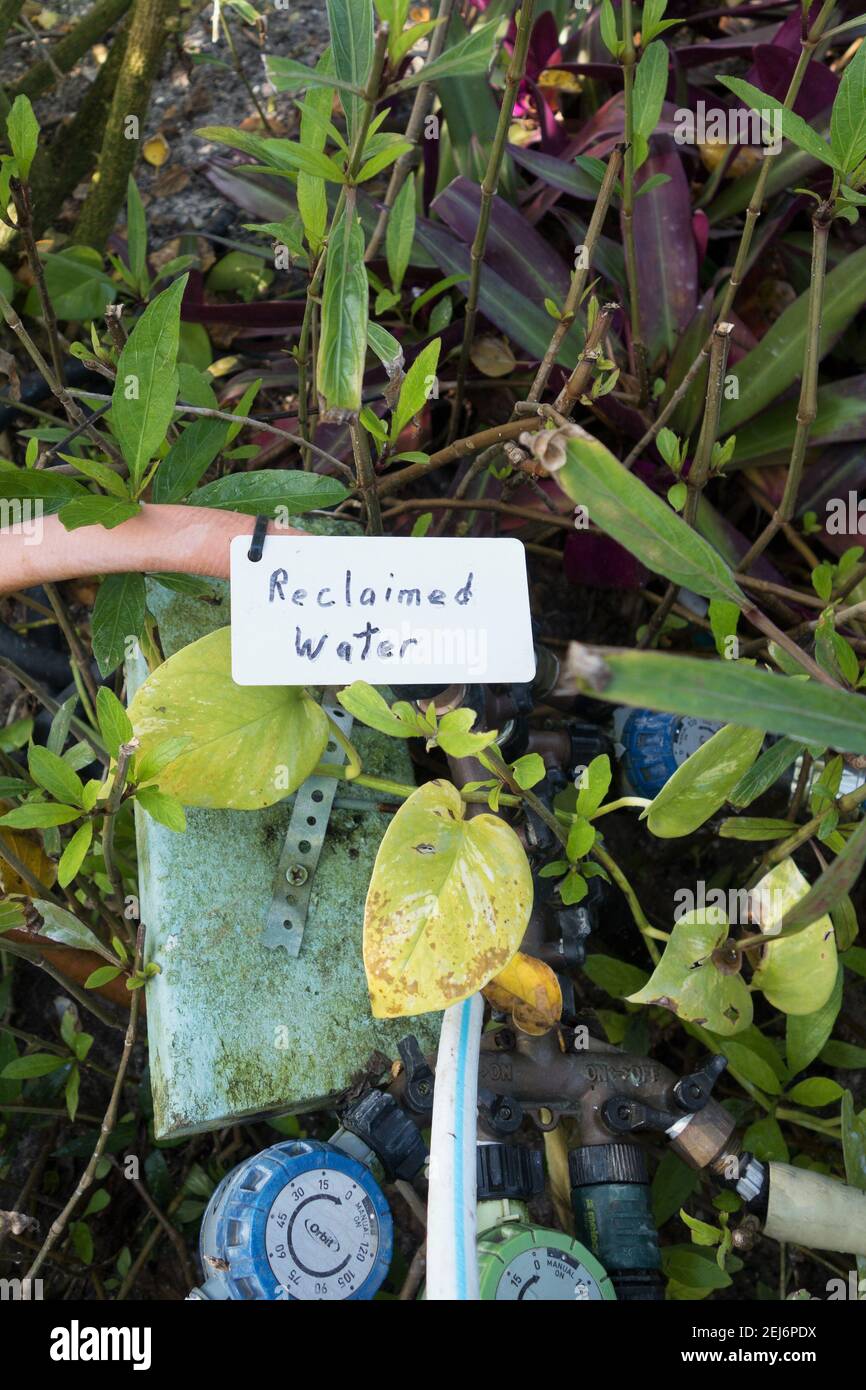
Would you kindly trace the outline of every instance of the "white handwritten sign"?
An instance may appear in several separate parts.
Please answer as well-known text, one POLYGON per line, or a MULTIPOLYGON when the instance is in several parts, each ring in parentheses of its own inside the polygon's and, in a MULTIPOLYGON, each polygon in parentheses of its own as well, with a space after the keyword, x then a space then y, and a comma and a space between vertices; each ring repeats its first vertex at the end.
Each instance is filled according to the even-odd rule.
POLYGON ((524 549, 517 539, 268 536, 259 562, 249 561, 249 537, 236 537, 231 544, 232 676, 238 685, 338 685, 362 678, 372 684, 418 684, 529 681, 535 672, 524 549))

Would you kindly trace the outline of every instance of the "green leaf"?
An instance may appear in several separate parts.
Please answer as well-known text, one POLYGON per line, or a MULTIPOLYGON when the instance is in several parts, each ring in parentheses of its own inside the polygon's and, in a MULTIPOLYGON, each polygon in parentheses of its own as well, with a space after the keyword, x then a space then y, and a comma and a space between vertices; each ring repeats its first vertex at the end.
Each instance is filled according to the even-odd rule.
POLYGON ((594 953, 587 956, 582 968, 585 974, 600 988, 613 997, 623 998, 641 989, 649 978, 644 970, 621 960, 599 953, 594 953))
POLYGON ((843 1088, 836 1082, 828 1078, 819 1078, 809 1078, 795 1085, 787 1094, 787 1098, 797 1104, 813 1108, 820 1108, 829 1104, 840 1098, 843 1093, 843 1088))
POLYGON ((647 824, 652 834, 662 838, 674 838, 691 834, 717 811, 757 757, 764 739, 763 731, 727 724, 694 752, 679 766, 653 801, 647 812, 647 824))
POLYGON ((188 499, 188 505, 225 509, 252 515, 276 516, 282 508, 292 514, 335 506, 349 496, 346 487, 335 478, 299 470, 278 470, 274 469, 227 475, 196 490, 188 499))
POLYGON ((98 968, 92 972, 84 982, 84 989, 97 989, 117 978, 122 972, 121 966, 105 966, 98 968))
POLYGON ((329 237, 322 302, 317 375, 318 388, 327 410, 353 417, 360 411, 367 339, 369 289, 364 261, 365 239, 360 220, 344 213, 329 237))
POLYGON ((835 169, 840 167, 830 146, 804 119, 785 107, 775 98, 761 91, 746 81, 735 77, 719 76, 719 82, 731 90, 747 104, 760 113, 771 111, 778 113, 784 137, 813 157, 835 169))
MULTIPOLYGON (((48 293, 58 319, 86 320, 100 317, 117 296, 117 285, 105 274, 101 257, 89 247, 72 247, 48 256, 44 259, 44 271, 48 293)), ((37 295, 34 288, 32 307, 34 314, 39 312, 37 295)), ((27 312, 31 310, 31 301, 28 295, 27 312)))
POLYGON ((566 852, 569 860, 573 862, 581 859, 587 855, 595 840, 596 834, 594 827, 585 819, 581 816, 576 816, 569 829, 566 852))
POLYGON ((0 817, 0 826, 8 826, 14 829, 25 829, 55 827, 70 823, 80 817, 82 812, 79 807, 40 802, 32 802, 13 809, 0 817))
POLYGON ((136 756, 134 767, 134 779, 137 785, 154 780, 182 753, 188 742, 186 738, 177 737, 166 739, 149 749, 146 754, 136 756))
MULTIPOLYGON (((288 58, 265 55, 265 65, 269 80, 274 86, 277 92, 293 94, 312 88, 323 88, 341 91, 356 91, 356 84, 344 82, 334 75, 332 65, 325 66, 321 59, 315 68, 288 58)), ((202 135, 206 132, 199 130, 197 134, 202 135)), ((360 87, 356 92, 360 96, 360 87)))
POLYGON ((85 1218, 92 1215, 97 1214, 106 1208, 110 1203, 111 1199, 110 1195, 106 1189, 102 1188, 95 1191, 92 1195, 82 1215, 85 1218))
POLYGON ((804 745, 790 738, 784 738, 777 741, 764 751, 729 794, 728 799, 734 807, 746 807, 769 789, 796 760, 803 750, 804 745))
POLYGON ((710 545, 632 473, 626 470, 606 447, 581 428, 572 425, 565 436, 566 462, 554 477, 573 502, 585 506, 594 525, 610 535, 651 570, 706 597, 728 600, 742 606, 746 602, 727 565, 710 545))
POLYGON ((743 1148, 753 1153, 762 1162, 772 1161, 787 1162, 789 1158, 788 1148, 779 1124, 774 1118, 768 1116, 757 1121, 748 1127, 743 1136, 743 1148))
POLYGON ((836 983, 838 967, 834 931, 829 915, 822 916, 790 938, 778 937, 780 926, 791 907, 806 897, 809 884, 792 859, 785 859, 762 877, 753 890, 753 900, 759 904, 760 929, 767 939, 761 957, 753 972, 752 986, 762 990, 772 1005, 787 1014, 812 1014, 827 1004, 836 983))
POLYGON ((59 512, 59 519, 68 532, 85 526, 100 525, 107 529, 112 529, 135 516, 142 510, 136 501, 101 495, 90 495, 85 497, 75 498, 62 506, 59 512))
POLYGON ((147 221, 143 203, 133 176, 130 173, 127 186, 127 252, 128 264, 137 285, 143 288, 146 278, 147 238, 147 221))
POLYGON ((495 731, 470 732, 476 718, 475 711, 469 707, 448 712, 439 720, 436 738, 437 743, 448 756, 457 758, 475 756, 495 741, 495 731))
POLYGON ((687 1289, 704 1290, 715 1290, 729 1287, 732 1282, 730 1275, 720 1268, 713 1254, 694 1245, 666 1245, 661 1252, 663 1270, 667 1277, 687 1289))
POLYGON ((528 753, 517 759, 512 766, 512 772, 517 783, 522 789, 530 789, 544 778, 546 771, 544 761, 538 753, 528 753))
POLYGON ((782 930, 787 931, 792 928, 804 928, 812 922, 830 912, 843 897, 847 896, 858 881, 866 858, 866 820, 862 820, 839 854, 821 874, 806 894, 793 904, 783 919, 782 930))
POLYGON ((691 1232, 693 1244, 699 1247, 710 1247, 718 1245, 722 1239, 722 1231, 718 1228, 691 1216, 681 1208, 679 1215, 691 1232))
POLYGON ((345 175, 340 165, 333 159, 321 151, 292 141, 276 139, 263 141, 267 159, 271 167, 301 172, 337 184, 345 184, 345 175))
POLYGON ((603 754, 594 758, 580 776, 576 808, 578 814, 591 819, 599 808, 608 792, 612 778, 612 772, 609 758, 603 754))
POLYGON ((23 181, 28 179, 31 166, 37 150, 40 128, 29 99, 25 94, 18 94, 6 119, 6 124, 10 146, 17 162, 19 178, 23 181))
POLYGON ((866 1067, 866 1048, 831 1040, 825 1045, 820 1054, 820 1060, 831 1066, 840 1069, 846 1069, 861 1070, 866 1067))
POLYGON ((128 653, 128 646, 137 641, 144 628, 146 612, 146 592, 144 575, 138 573, 121 575, 108 575, 100 585, 93 611, 91 623, 93 653, 102 674, 106 676, 119 666, 128 653))
POLYGON ((112 955, 93 932, 70 912, 45 900, 35 899, 33 905, 43 920, 39 928, 40 935, 59 944, 79 950, 92 951, 109 959, 114 960, 112 955))
POLYGON ((727 921, 715 908, 686 913, 675 923, 661 960, 647 984, 627 997, 629 1002, 667 1008, 683 1020, 700 1023, 725 1038, 748 1027, 752 1021, 752 1000, 747 986, 740 973, 728 973, 717 965, 712 958, 714 951, 726 941, 729 931, 727 921))
POLYGON ((736 817, 724 820, 719 827, 718 833, 721 837, 747 841, 756 841, 788 838, 792 832, 792 823, 786 820, 754 817, 736 817))
POLYGON ((177 797, 184 806, 204 806, 237 809, 257 809, 277 803, 297 788, 312 772, 328 740, 328 725, 322 710, 301 688, 236 686, 231 677, 230 629, 223 628, 180 650, 153 672, 136 693, 129 712, 144 757, 170 737, 188 740, 182 751, 160 776, 160 790, 177 797))
POLYGON ((700 1179, 697 1173, 685 1164, 677 1154, 669 1149, 663 1156, 656 1169, 651 1188, 652 1212, 654 1224, 659 1228, 667 1222, 700 1187, 700 1179))
POLYGON ((125 481, 108 466, 96 460, 64 454, 59 454, 64 461, 73 465, 80 473, 96 482, 107 492, 116 498, 128 499, 130 494, 125 481))
MULTIPOLYGON (((373 30, 373 8, 370 0, 327 0, 328 19, 335 73, 342 82, 363 90, 369 78, 374 49, 373 30)), ((357 134, 363 116, 364 104, 360 97, 346 94, 340 97, 346 114, 350 140, 357 134)))
POLYGON ((405 426, 422 410, 434 386, 442 339, 434 339, 423 348, 407 372, 402 384, 396 408, 392 416, 391 427, 391 441, 396 442, 405 426))
POLYGON ((74 879, 78 873, 91 845, 93 836, 93 822, 87 821, 79 827, 65 848, 58 865, 57 880, 61 887, 67 887, 74 879))
POLYGON ((96 709, 98 724, 107 750, 112 758, 117 758, 121 744, 127 743, 133 738, 133 729, 125 708, 109 686, 100 686, 97 694, 96 709))
POLYGON ((74 1221, 70 1227, 70 1236, 73 1247, 80 1260, 86 1265, 90 1265, 93 1261, 94 1249, 92 1234, 86 1224, 82 1221, 74 1221))
POLYGON ((173 412, 179 385, 177 362, 181 302, 188 277, 184 274, 151 302, 135 325, 120 355, 112 400, 111 423, 136 486, 140 482, 148 463, 164 440, 173 412))
POLYGON ((781 1094, 783 1081, 787 1080, 786 1069, 772 1043, 753 1026, 738 1034, 736 1038, 719 1039, 718 1047, 728 1059, 728 1070, 739 1080, 744 1080, 772 1096, 781 1094))
POLYGON ((866 1112, 862 1111, 858 1114, 854 1110, 853 1098, 850 1092, 846 1091, 843 1096, 841 1109, 843 1153, 847 1183, 860 1190, 866 1190, 866 1112))
POLYGON ((64 1094, 69 1120, 74 1121, 78 1108, 80 1085, 80 1068, 75 1064, 71 1069, 66 1084, 64 1094))
MULTIPOLYGON (((329 214, 325 181, 300 170, 296 190, 296 197, 308 244, 315 253, 321 247, 328 226, 329 214)), ((327 136, 321 122, 327 123, 331 110, 333 93, 331 87, 321 86, 311 91, 305 103, 305 109, 302 113, 299 133, 301 143, 306 149, 323 151, 327 136)), ((333 73, 333 59, 330 47, 323 52, 315 72, 322 76, 333 73)))
POLYGON ((53 797, 55 801, 65 801, 74 806, 81 806, 84 793, 84 786, 67 762, 37 743, 32 743, 27 754, 27 765, 30 770, 30 776, 53 797))
MULTIPOLYGON (((735 374, 739 383, 739 398, 723 400, 720 421, 720 437, 738 431, 738 426, 772 405, 802 374, 808 315, 808 291, 804 293, 775 320, 755 348, 736 364, 735 374)), ((822 312, 819 356, 823 357, 831 344, 855 317, 866 300, 866 245, 845 256, 843 262, 827 275, 822 312)))
POLYGON ((529 917, 533 894, 531 873, 525 852, 515 832, 501 818, 485 813, 465 819, 465 806, 455 786, 436 779, 423 785, 397 810, 382 840, 373 870, 365 909, 364 960, 374 1017, 397 1017, 439 1010, 475 993, 508 964, 519 948, 529 917))
POLYGON ((668 83, 668 51, 663 43, 650 43, 641 56, 634 78, 634 91, 633 95, 635 116, 634 125, 636 138, 634 168, 638 169, 648 155, 648 140, 654 131, 660 117, 668 83))
MULTIPOLYGON (((720 599, 711 599, 708 614, 717 652, 722 658, 729 659, 731 643, 730 639, 736 636, 740 610, 736 604, 720 599)), ((680 485, 685 489, 685 484, 680 485)))
POLYGON ((400 290, 410 260, 414 238, 416 218, 415 203, 415 183, 413 178, 409 177, 405 181, 395 201, 388 220, 386 236, 386 252, 388 268, 394 291, 400 290))
POLYGON ((194 421, 185 427, 158 465, 153 484, 153 501, 162 504, 179 502, 192 490, 225 445, 228 427, 226 421, 205 418, 194 421))
POLYGON ((391 709, 380 692, 366 682, 358 680, 337 693, 338 701, 347 712, 370 727, 392 736, 406 738, 429 735, 430 731, 411 705, 400 701, 391 709))
POLYGON ((866 46, 861 43, 845 70, 833 104, 831 115, 831 147, 838 167, 846 174, 851 175, 866 156, 866 46))
MULTIPOLYGON (((614 703, 735 723, 852 753, 866 753, 866 724, 861 696, 727 661, 709 661, 650 651, 600 649, 600 665, 586 681, 595 697, 614 703)), ((585 649, 593 660, 593 649, 585 649)))
POLYGON ((356 182, 361 183, 371 180, 398 160, 402 154, 408 153, 415 148, 411 143, 398 140, 381 149, 363 163, 356 177, 356 182))
POLYGON ((136 793, 136 800, 153 819, 175 832, 184 832, 187 824, 183 806, 177 797, 169 795, 153 787, 142 787, 136 793))
POLYGON ((611 0, 602 0, 600 12, 600 31, 602 40, 612 57, 618 58, 621 45, 618 37, 616 16, 612 5, 611 0))
POLYGON ((491 61, 494 41, 499 24, 498 19, 472 29, 467 37, 450 47, 436 60, 424 64, 418 72, 408 74, 397 85, 397 90, 404 91, 425 82, 435 83, 445 78, 469 77, 486 73, 491 61))
POLYGON ((1 1074, 6 1079, 23 1079, 43 1076, 54 1072, 67 1065, 69 1058, 45 1053, 33 1053, 26 1056, 20 1057, 6 1065, 1 1074))

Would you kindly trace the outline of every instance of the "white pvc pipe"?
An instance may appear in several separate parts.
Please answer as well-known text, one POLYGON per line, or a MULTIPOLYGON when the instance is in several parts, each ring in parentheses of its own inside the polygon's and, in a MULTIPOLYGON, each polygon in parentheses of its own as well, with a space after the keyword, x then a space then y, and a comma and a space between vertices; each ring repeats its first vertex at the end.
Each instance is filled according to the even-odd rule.
POLYGON ((769 1166, 768 1212, 764 1225, 764 1232, 776 1240, 796 1243, 807 1247, 866 1256, 866 1193, 829 1176, 781 1163, 771 1162, 769 1166))
POLYGON ((478 1067, 483 1013, 483 996, 479 994, 449 1008, 444 1012, 436 1067, 429 1170, 426 1300, 466 1301, 479 1299, 476 1229, 477 1224, 476 1173, 478 1067))

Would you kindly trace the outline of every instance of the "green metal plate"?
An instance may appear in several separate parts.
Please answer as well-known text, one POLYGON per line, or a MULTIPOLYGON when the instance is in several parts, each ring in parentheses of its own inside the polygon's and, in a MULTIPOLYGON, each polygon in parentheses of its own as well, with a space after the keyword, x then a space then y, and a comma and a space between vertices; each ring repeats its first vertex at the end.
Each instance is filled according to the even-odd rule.
MULTIPOLYGON (((262 942, 278 862, 288 826, 293 798, 261 812, 189 809, 187 833, 176 834, 137 811, 141 916, 146 925, 146 957, 162 967, 146 988, 156 1137, 174 1137, 225 1126, 248 1116, 296 1112, 319 1107, 351 1085, 377 1051, 393 1058, 399 1038, 415 1032, 425 1052, 435 1049, 441 1015, 429 1014, 417 1019, 375 1020, 371 1016, 362 960, 363 908, 373 862, 390 816, 376 809, 377 794, 340 788, 316 873, 300 956, 265 948, 262 942)), ((166 656, 229 621, 228 585, 214 583, 218 604, 191 599, 149 581, 149 596, 166 656)), ((352 735, 367 771, 406 783, 414 780, 405 744, 356 725, 352 735)), ((131 694, 146 674, 139 660, 128 673, 131 694)))

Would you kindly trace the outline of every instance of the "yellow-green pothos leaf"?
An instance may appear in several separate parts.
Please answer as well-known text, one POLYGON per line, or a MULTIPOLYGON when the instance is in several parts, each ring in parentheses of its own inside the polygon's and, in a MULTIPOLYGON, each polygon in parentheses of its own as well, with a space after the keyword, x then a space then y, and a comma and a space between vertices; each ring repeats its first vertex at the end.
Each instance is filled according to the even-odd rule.
POLYGON ((824 914, 793 936, 772 940, 772 934, 778 931, 787 912, 809 892, 809 883, 790 858, 774 866, 758 883, 752 891, 753 916, 757 917, 761 931, 770 937, 753 975, 753 986, 760 988, 773 1006, 786 1014, 798 1015, 814 1013, 826 1004, 833 990, 837 976, 837 954, 834 929, 829 915, 824 914))
POLYGON ((752 999, 739 969, 729 964, 722 953, 715 954, 728 938, 729 928, 724 914, 718 908, 707 908, 683 915, 675 924, 662 958, 645 986, 628 996, 628 1002, 667 1008, 684 1021, 697 1023, 724 1037, 740 1032, 751 1025, 753 1013, 752 999))
POLYGON ((710 599, 724 599, 743 607, 745 599, 726 563, 715 549, 633 473, 629 472, 604 445, 578 426, 562 431, 566 462, 554 474, 561 487, 575 503, 586 507, 593 523, 610 535, 653 571, 710 599))
POLYGON ((648 827, 653 834, 661 838, 674 838, 692 833, 720 808, 758 755, 764 739, 763 733, 758 730, 729 724, 717 732, 682 763, 655 798, 647 813, 648 827))
POLYGON ((298 787, 311 774, 327 742, 327 723, 324 714, 303 688, 239 686, 232 681, 230 628, 221 628, 179 651, 153 672, 136 694, 129 711, 142 758, 168 739, 187 739, 180 753, 159 775, 159 791, 176 796, 184 806, 255 809, 275 804, 298 787))
POLYGON ((367 342, 368 304, 369 293, 366 269, 364 263, 365 242, 363 230, 357 217, 343 214, 329 238, 322 303, 320 340, 317 370, 318 388, 326 410, 341 416, 356 416, 361 407, 361 397, 367 342))
POLYGON ((502 820, 485 812, 465 820, 465 805, 453 784, 437 779, 416 790, 396 813, 384 837, 375 862, 365 908, 364 959, 373 1012, 375 1017, 396 1017, 443 1009, 479 991, 513 959, 523 937, 532 905, 532 879, 526 855, 515 832, 502 820))

